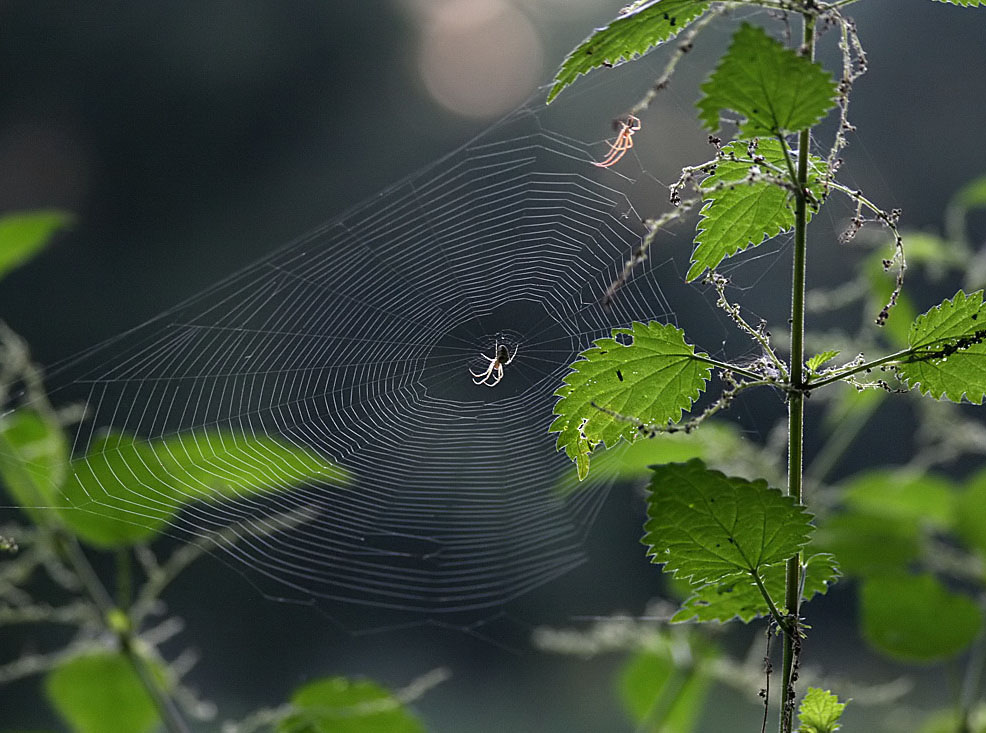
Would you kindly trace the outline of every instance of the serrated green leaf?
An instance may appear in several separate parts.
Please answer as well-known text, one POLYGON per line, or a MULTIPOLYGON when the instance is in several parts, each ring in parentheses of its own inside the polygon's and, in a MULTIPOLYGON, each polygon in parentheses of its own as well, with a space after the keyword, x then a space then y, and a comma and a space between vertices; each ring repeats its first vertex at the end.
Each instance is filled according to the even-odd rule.
MULTIPOLYGON (((702 622, 716 621, 725 623, 737 617, 744 623, 769 614, 769 609, 761 592, 749 573, 742 573, 724 581, 696 587, 671 619, 673 623, 695 620, 702 622)), ((803 579, 803 600, 810 600, 815 594, 825 594, 829 586, 837 580, 840 575, 838 563, 832 554, 820 553, 808 557, 802 565, 803 579)), ((783 614, 787 612, 781 601, 785 594, 786 563, 780 562, 764 568, 760 575, 768 593, 783 614)))
POLYGON ((557 447, 577 462, 580 480, 586 476, 590 452, 598 445, 612 446, 622 439, 633 442, 640 434, 636 424, 608 413, 632 417, 644 423, 659 425, 680 421, 683 410, 689 409, 704 389, 711 373, 711 366, 699 360, 707 355, 696 353, 694 347, 685 342, 683 331, 669 324, 634 322, 630 328, 614 329, 612 338, 598 339, 593 347, 581 353, 560 389, 555 392, 559 399, 554 408, 555 419, 548 432, 558 432, 557 447), (625 344, 617 340, 627 338, 631 341, 625 344))
POLYGON ((838 560, 841 570, 848 575, 865 577, 896 571, 918 558, 921 551, 919 527, 916 520, 854 512, 846 512, 827 517, 818 529, 812 542, 812 548, 833 553, 838 560))
POLYGON ((841 728, 839 721, 847 703, 840 703, 837 695, 819 688, 809 688, 799 707, 799 733, 833 733, 841 728))
MULTIPOLYGON (((726 156, 736 156, 737 160, 724 159, 717 166, 714 174, 706 178, 701 185, 704 202, 695 240, 696 246, 691 257, 692 264, 686 276, 687 281, 695 281, 706 269, 713 270, 724 259, 751 246, 755 246, 794 227, 795 219, 793 200, 788 190, 767 181, 751 179, 751 171, 763 166, 749 159, 747 141, 737 141, 723 147, 726 156)), ((766 163, 782 170, 786 169, 785 152, 777 139, 763 139, 758 144, 757 153, 766 163)), ((820 199, 822 192, 818 183, 819 175, 824 172, 825 162, 815 156, 810 156, 809 189, 820 199)))
POLYGON ((839 355, 841 352, 837 350, 826 350, 809 358, 806 363, 807 369, 811 372, 817 372, 821 367, 825 363, 839 355))
MULTIPOLYGON (((109 731, 125 731, 129 733, 141 733, 154 730, 158 724, 158 716, 154 704, 127 659, 118 653, 102 652, 73 658, 59 666, 46 676, 45 692, 55 708, 75 733, 105 733, 109 731)), ((153 670, 154 674, 163 679, 162 670, 153 670)))
POLYGON ((711 131, 718 130, 721 110, 731 110, 745 118, 738 129, 743 138, 770 137, 809 128, 818 122, 835 105, 836 83, 821 66, 797 54, 769 36, 761 28, 744 23, 736 32, 729 50, 710 77, 701 87, 703 96, 697 104, 703 124, 711 131))
POLYGON ((4 276, 11 270, 22 264, 40 251, 56 231, 70 225, 74 219, 73 215, 66 212, 55 210, 42 210, 38 211, 15 213, 0 217, 0 277, 4 276))
POLYGON ((811 516, 791 498, 769 487, 764 480, 750 481, 708 469, 700 459, 693 459, 687 463, 655 466, 646 497, 648 519, 642 541, 647 546, 652 562, 664 564, 665 571, 696 584, 713 583, 732 578, 738 573, 761 573, 767 566, 786 560, 806 545, 812 531, 811 516))
POLYGON ((965 650, 977 638, 982 622, 982 612, 975 602, 967 596, 947 590, 933 575, 909 575, 898 573, 865 579, 860 594, 863 637, 877 649, 893 658, 915 662, 933 662, 951 657, 965 650))
POLYGON ((232 501, 289 489, 310 481, 340 485, 348 482, 346 473, 306 448, 265 436, 248 435, 216 430, 177 434, 153 441, 146 441, 120 433, 109 434, 94 443, 84 457, 72 461, 71 475, 65 484, 60 513, 66 523, 86 542, 100 548, 120 547, 151 539, 187 504, 232 501))
POLYGON ((714 647, 697 639, 690 642, 686 665, 679 665, 668 649, 644 650, 635 655, 622 671, 619 682, 619 693, 624 706, 638 730, 655 731, 662 733, 690 733, 695 730, 711 688, 712 677, 703 670, 705 663, 717 656, 714 647))
POLYGON ((965 7, 982 7, 986 6, 986 0, 936 0, 934 1, 965 7))
POLYGON ((58 502, 60 488, 68 471, 69 459, 69 449, 62 428, 46 415, 30 409, 21 409, 3 416, 0 420, 0 479, 10 496, 36 523, 43 524, 53 518, 50 509, 58 502))
POLYGON ((680 33, 690 23, 705 13, 711 3, 705 0, 651 0, 650 2, 636 3, 622 13, 607 26, 597 29, 567 56, 557 74, 547 98, 548 104, 566 87, 575 81, 577 77, 601 66, 611 67, 641 56, 680 33))
POLYGON ((277 733, 424 733, 424 727, 402 704, 394 695, 374 682, 362 679, 352 680, 342 677, 331 677, 310 682, 294 692, 291 698, 292 713, 279 722, 276 728, 277 733))
POLYGON ((955 296, 916 318, 908 333, 908 346, 916 352, 903 361, 898 370, 899 375, 909 386, 937 399, 944 397, 954 402, 960 402, 963 398, 975 404, 981 404, 986 393, 986 311, 981 290, 968 295, 960 290, 955 296))

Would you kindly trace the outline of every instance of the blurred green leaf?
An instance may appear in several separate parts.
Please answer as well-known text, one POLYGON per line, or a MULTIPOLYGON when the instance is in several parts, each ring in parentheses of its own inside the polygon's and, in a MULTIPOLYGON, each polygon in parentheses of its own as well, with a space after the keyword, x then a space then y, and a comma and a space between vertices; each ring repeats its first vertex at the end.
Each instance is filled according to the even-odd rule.
POLYGON ((986 556, 986 469, 969 476, 956 497, 955 514, 955 528, 958 535, 972 548, 986 556))
POLYGON ((868 390, 860 391, 847 387, 835 393, 830 408, 826 410, 823 419, 823 424, 829 432, 842 429, 846 420, 862 415, 871 416, 889 396, 884 390, 868 390))
POLYGON ((566 87, 575 81, 577 77, 601 66, 611 67, 640 56, 677 35, 690 23, 704 13, 711 4, 705 0, 653 0, 633 3, 608 25, 595 31, 566 57, 556 76, 547 98, 548 104, 566 87))
POLYGON ((715 650, 711 645, 694 640, 690 645, 686 666, 677 666, 669 650, 644 650, 636 654, 622 670, 619 681, 619 691, 624 707, 641 733, 688 733, 694 731, 706 703, 712 680, 703 670, 704 664, 715 656, 715 650))
POLYGON ((981 290, 967 295, 960 290, 953 298, 917 317, 911 326, 908 336, 908 346, 917 352, 901 363, 898 373, 909 386, 938 399, 945 397, 954 402, 960 402, 963 398, 975 404, 981 404, 986 393, 986 313, 981 290))
MULTIPOLYGON (((792 229, 795 221, 793 201, 790 191, 773 183, 751 177, 751 171, 760 171, 763 164, 747 161, 749 141, 737 141, 723 147, 724 159, 718 163, 715 172, 702 182, 701 188, 704 201, 691 258, 692 264, 686 276, 686 281, 693 281, 707 270, 714 270, 723 259, 792 229)), ((757 152, 767 164, 786 169, 785 154, 778 140, 766 138, 759 141, 757 152)), ((810 155, 809 187, 820 201, 823 192, 817 182, 825 168, 824 160, 810 155)))
MULTIPOLYGON (((45 691, 56 710, 76 733, 142 733, 154 730, 159 722, 156 708, 127 659, 118 653, 102 652, 74 658, 62 664, 46 676, 45 691)), ((162 675, 158 669, 155 674, 162 675)))
POLYGON ((734 34, 731 46, 711 76, 701 87, 703 95, 697 104, 702 122, 707 129, 713 132, 719 128, 721 110, 731 110, 745 118, 738 129, 742 138, 767 137, 803 130, 817 123, 835 105, 836 85, 830 74, 819 65, 800 55, 769 36, 762 28, 745 23, 734 34))
POLYGON ((954 522, 954 506, 956 499, 956 490, 946 478, 924 473, 905 473, 883 470, 875 470, 855 476, 844 488, 844 499, 848 506, 857 512, 877 516, 890 517, 922 523, 940 530, 950 529, 954 522))
POLYGON ((799 733, 833 733, 841 728, 839 721, 847 703, 840 703, 837 695, 819 688, 809 688, 799 707, 799 733))
POLYGON ((20 409, 0 417, 0 478, 10 497, 37 523, 42 524, 53 519, 51 509, 57 505, 60 488, 68 471, 69 451, 62 428, 46 415, 30 409, 20 409))
POLYGON ((949 658, 965 650, 977 637, 982 623, 982 611, 973 600, 966 596, 946 589, 933 575, 910 575, 898 572, 864 579, 861 590, 861 622, 864 638, 877 649, 893 658, 914 662, 934 662, 949 658))
POLYGON ((921 725, 916 733, 954 733, 965 730, 969 733, 986 733, 986 707, 981 703, 974 705, 968 717, 952 708, 937 711, 931 714, 921 725))
POLYGON ((38 210, 40 211, 13 213, 0 217, 0 277, 4 276, 13 269, 22 264, 42 249, 54 232, 71 224, 74 220, 74 216, 66 212, 55 210, 38 210))
MULTIPOLYGON (((966 263, 967 257, 962 248, 939 236, 928 232, 909 230, 902 230, 900 234, 904 240, 909 273, 912 268, 921 268, 936 276, 940 275, 944 270, 963 267, 966 263)), ((882 263, 893 246, 892 241, 884 248, 875 250, 866 262, 868 272, 884 274, 882 279, 892 288, 894 278, 887 278, 882 263)))
POLYGON ((351 680, 341 677, 319 679, 307 684, 295 691, 290 701, 295 711, 277 724, 276 733, 424 733, 424 727, 390 692, 370 680, 351 680))
MULTIPOLYGON (((622 443, 593 455, 593 469, 602 474, 613 475, 620 480, 628 481, 649 477, 651 465, 676 462, 684 462, 692 458, 701 458, 708 462, 726 462, 742 454, 748 455, 752 448, 743 438, 735 424, 724 421, 709 420, 704 422, 699 430, 662 434, 652 439, 638 440, 631 444, 622 443)), ((571 483, 567 480, 562 483, 567 491, 572 489, 571 483)))
MULTIPOLYGON (((756 618, 769 615, 769 608, 758 587, 748 573, 739 573, 727 580, 692 588, 692 592, 672 618, 671 622, 682 622, 695 619, 701 622, 715 621, 724 622, 737 618, 746 623, 756 618)), ((838 564, 832 554, 820 553, 808 557, 802 565, 803 579, 803 600, 810 600, 815 594, 825 594, 828 588, 840 575, 838 564)), ((765 588, 780 610, 784 614, 787 610, 780 601, 785 595, 786 562, 778 562, 763 569, 761 575, 765 588)))
MULTIPOLYGON (((950 269, 969 270, 970 264, 965 248, 931 233, 914 231, 901 231, 906 252, 908 271, 921 270, 933 279, 938 280, 950 269)), ((896 270, 888 270, 882 265, 893 245, 891 240, 884 248, 879 248, 868 257, 863 266, 863 272, 870 286, 869 311, 875 313, 887 303, 896 284, 896 270)), ((903 348, 908 344, 908 336, 911 325, 918 313, 908 293, 900 293, 889 319, 880 331, 894 347, 903 348)))
POLYGON ((700 459, 694 459, 686 463, 655 466, 646 499, 648 519, 642 541, 647 546, 652 562, 665 564, 664 570, 694 583, 711 583, 731 578, 739 572, 759 573, 763 568, 791 557, 806 545, 812 531, 809 514, 789 497, 770 487, 762 480, 752 482, 708 469, 700 459))
POLYGON ((587 476, 590 452, 600 443, 609 448, 622 439, 632 442, 641 435, 636 423, 613 416, 604 410, 635 418, 646 424, 660 425, 680 421, 683 410, 688 409, 703 391, 711 373, 711 366, 696 359, 695 348, 685 342, 683 332, 669 324, 634 322, 631 327, 614 329, 612 338, 598 339, 593 347, 581 353, 555 394, 559 399, 554 408, 555 420, 548 431, 559 433, 556 446, 575 461, 581 478, 587 476), (619 338, 631 338, 630 344, 620 343, 619 338))
POLYGON ((94 443, 84 457, 72 461, 72 474, 65 485, 62 514, 67 524, 87 543, 102 548, 118 547, 148 540, 161 530, 182 507, 196 502, 215 503, 238 500, 285 490, 310 482, 344 485, 349 481, 346 473, 306 448, 265 436, 237 434, 227 431, 197 431, 149 441, 118 433, 109 434, 94 443))
MULTIPOLYGON (((985 175, 968 182, 954 194, 951 205, 957 205, 966 210, 986 207, 986 177, 985 175)), ((981 2, 986 2, 986 0, 978 0, 981 2)))
POLYGON ((812 548, 835 554, 841 569, 846 575, 865 576, 899 570, 917 559, 921 551, 920 538, 917 521, 856 512, 847 512, 828 517, 819 527, 812 542, 812 548))

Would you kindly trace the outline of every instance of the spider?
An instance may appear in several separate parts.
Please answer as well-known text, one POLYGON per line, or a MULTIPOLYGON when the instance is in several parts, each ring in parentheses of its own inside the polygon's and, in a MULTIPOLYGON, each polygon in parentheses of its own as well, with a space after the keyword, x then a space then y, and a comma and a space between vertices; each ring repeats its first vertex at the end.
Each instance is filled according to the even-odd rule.
POLYGON ((606 157, 601 161, 592 163, 598 167, 608 168, 612 166, 620 160, 633 145, 632 135, 641 129, 642 124, 639 118, 629 114, 626 119, 619 121, 620 126, 620 130, 617 137, 611 144, 610 150, 606 157))
POLYGON ((506 344, 501 345, 496 340, 493 357, 488 357, 481 354, 482 358, 487 360, 489 363, 484 372, 478 373, 474 372, 470 369, 470 373, 473 377, 474 384, 479 385, 481 384, 490 387, 494 387, 502 381, 504 374, 504 366, 510 364, 516 356, 519 347, 515 347, 513 354, 510 354, 506 344))

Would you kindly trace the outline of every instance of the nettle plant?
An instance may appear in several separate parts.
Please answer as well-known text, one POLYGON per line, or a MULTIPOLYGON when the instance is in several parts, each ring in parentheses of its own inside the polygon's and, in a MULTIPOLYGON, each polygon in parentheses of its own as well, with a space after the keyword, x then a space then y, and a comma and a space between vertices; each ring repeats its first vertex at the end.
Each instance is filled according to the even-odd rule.
MULTIPOLYGON (((758 388, 783 395, 787 406, 787 485, 783 489, 712 470, 700 459, 651 466, 644 539, 650 559, 687 586, 686 598, 672 620, 724 621, 765 617, 783 644, 778 722, 781 733, 793 731, 803 639, 809 634, 803 605, 845 572, 862 579, 863 632, 877 648, 904 660, 929 661, 953 656, 969 647, 979 632, 983 612, 971 596, 982 592, 983 577, 975 556, 986 536, 980 503, 986 483, 980 475, 961 487, 924 473, 936 456, 981 451, 981 446, 945 449, 943 440, 926 436, 926 451, 906 475, 887 471, 858 478, 843 495, 844 508, 817 534, 803 491, 806 470, 803 457, 806 399, 840 383, 861 400, 836 402, 834 411, 850 416, 849 441, 876 407, 869 395, 912 391, 942 402, 981 404, 986 390, 986 311, 982 290, 957 293, 921 315, 914 314, 903 291, 907 237, 898 227, 899 211, 882 208, 837 177, 851 124, 848 115, 852 84, 866 69, 866 59, 852 21, 842 11, 855 0, 756 0, 722 3, 691 0, 635 2, 578 46, 560 66, 548 103, 582 74, 634 60, 674 38, 677 45, 655 87, 617 123, 619 134, 602 166, 616 165, 643 127, 638 116, 652 103, 700 32, 718 17, 741 5, 767 8, 787 22, 800 17, 802 37, 781 42, 760 27, 743 22, 733 35, 730 47, 701 88, 697 114, 715 150, 712 159, 686 168, 670 190, 671 212, 645 221, 648 232, 604 297, 615 299, 661 230, 701 206, 687 280, 709 283, 728 317, 762 355, 754 363, 723 361, 698 350, 674 324, 636 322, 582 352, 559 390, 552 431, 583 479, 602 448, 694 430, 744 392, 758 388), (814 215, 834 197, 845 197, 854 212, 841 241, 848 244, 873 222, 889 233, 890 247, 879 261, 882 279, 862 274, 847 292, 870 308, 870 332, 849 348, 882 348, 892 353, 839 360, 840 349, 808 350, 806 274, 809 250, 808 225, 814 215), (715 270, 728 257, 794 232, 788 353, 780 353, 764 323, 751 323, 728 297, 729 281, 715 270), (816 40, 833 33, 843 62, 835 75, 814 60, 816 40), (698 414, 687 417, 715 375, 723 384, 720 394, 698 414), (834 139, 819 154, 815 128, 829 116, 835 117, 834 139), (954 560, 949 572, 926 545, 933 541, 954 560), (955 590, 942 579, 956 576, 969 586, 955 590)), ((824 689, 810 689, 801 702, 800 731, 835 731, 844 704, 824 689)), ((918 263, 959 269, 960 235, 946 240, 915 236, 918 263)), ((960 192, 951 217, 982 203, 984 185, 981 181, 960 192)), ((844 437, 834 439, 813 482, 820 485, 837 454, 848 446, 844 437)), ((942 730, 972 730, 973 700, 964 698, 956 724, 942 730)), ((982 7, 982 0, 940 0, 955 5, 982 7)))

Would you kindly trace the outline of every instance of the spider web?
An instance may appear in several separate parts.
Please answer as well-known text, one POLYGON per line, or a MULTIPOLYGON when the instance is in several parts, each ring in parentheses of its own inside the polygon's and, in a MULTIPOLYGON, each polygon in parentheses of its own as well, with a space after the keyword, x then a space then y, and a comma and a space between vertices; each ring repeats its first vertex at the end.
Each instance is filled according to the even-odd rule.
MULTIPOLYGON (((662 318, 670 312, 653 277, 639 270, 606 308, 600 300, 642 237, 640 218, 627 196, 635 181, 590 164, 606 151, 600 140, 591 146, 547 128, 545 107, 525 107, 439 161, 152 321, 54 371, 55 381, 84 392, 87 417, 75 438, 75 455, 82 455, 108 426, 149 440, 214 432, 268 436, 315 452, 349 474, 348 485, 314 481, 263 498, 245 496, 189 505, 169 522, 167 533, 184 540, 211 539, 224 556, 273 584, 278 593, 429 614, 495 607, 566 573, 584 560, 582 546, 611 481, 595 475, 579 486, 572 466, 547 432, 556 391, 569 365, 593 340, 634 319, 662 318), (475 384, 469 370, 485 372, 499 344, 517 353, 494 388, 475 384), (236 541, 217 541, 222 529, 236 527, 236 541), (292 512, 304 521, 284 522, 292 512)), ((124 500, 129 520, 139 525, 155 514, 156 497, 140 486, 141 467, 123 452, 115 458, 133 477, 126 497, 113 497, 116 483, 91 493, 84 509, 97 513, 124 500)), ((175 486, 195 485, 199 477, 172 475, 175 486)), ((261 454, 249 457, 261 472, 273 459, 261 454)))

